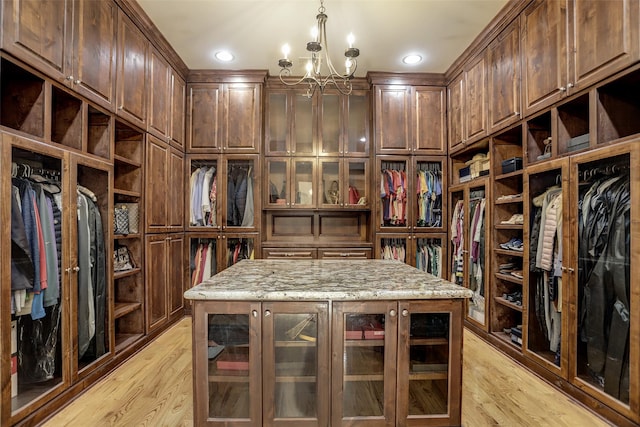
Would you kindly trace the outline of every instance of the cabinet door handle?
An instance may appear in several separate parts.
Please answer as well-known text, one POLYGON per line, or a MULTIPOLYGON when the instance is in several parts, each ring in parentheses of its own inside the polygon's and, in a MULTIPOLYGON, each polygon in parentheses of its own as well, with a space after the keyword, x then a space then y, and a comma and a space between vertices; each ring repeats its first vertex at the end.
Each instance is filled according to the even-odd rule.
POLYGON ((558 89, 562 92, 566 92, 567 88, 566 90, 566 87, 563 86, 558 89))
POLYGON ((572 83, 568 83, 567 86, 568 89, 572 88, 573 86, 574 88, 574 84, 572 83))
POLYGON ((401 311, 403 317, 407 317, 409 315, 409 311, 407 309, 403 309, 402 312, 401 311))
POLYGON ((396 315, 397 314, 395 309, 391 309, 389 313, 389 314, 391 317, 395 317, 396 315))
POLYGON ((70 75, 66 77, 66 80, 71 81, 73 80, 73 76, 71 75, 70 75))
POLYGON ((259 317, 258 316, 258 314, 257 310, 252 310, 252 316, 255 318, 259 317))
POLYGON ((80 267, 79 266, 75 266, 73 269, 74 272, 78 272, 80 271, 80 267))
POLYGON ((265 310, 264 315, 266 317, 272 316, 271 315, 271 311, 269 310, 265 310))
POLYGON ((81 82, 81 80, 79 79, 77 79, 73 82, 76 84, 80 84, 81 82))

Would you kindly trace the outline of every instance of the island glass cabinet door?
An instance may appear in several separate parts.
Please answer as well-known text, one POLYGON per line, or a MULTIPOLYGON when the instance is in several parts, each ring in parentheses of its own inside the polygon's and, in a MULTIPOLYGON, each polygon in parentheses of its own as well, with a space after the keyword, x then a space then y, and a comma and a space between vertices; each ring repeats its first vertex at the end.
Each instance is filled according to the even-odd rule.
POLYGON ((396 363, 397 305, 396 301, 369 301, 365 302, 337 302, 333 303, 332 354, 332 389, 331 426, 355 426, 378 427, 395 425, 396 363))
POLYGON ((310 427, 329 425, 329 333, 328 302, 264 302, 262 306, 263 420, 262 426, 268 427, 275 426, 310 427))
POLYGON ((396 426, 426 426, 461 425, 461 346, 455 344, 461 342, 463 330, 462 321, 463 300, 431 300, 427 301, 399 301, 398 306, 398 339, 396 417, 396 426))
POLYGON ((261 304, 257 302, 206 302, 194 303, 194 330, 204 332, 194 336, 193 348, 194 370, 207 374, 194 380, 195 405, 194 410, 194 420, 196 425, 226 426, 252 426, 261 425, 262 415, 261 359, 260 354, 261 304))

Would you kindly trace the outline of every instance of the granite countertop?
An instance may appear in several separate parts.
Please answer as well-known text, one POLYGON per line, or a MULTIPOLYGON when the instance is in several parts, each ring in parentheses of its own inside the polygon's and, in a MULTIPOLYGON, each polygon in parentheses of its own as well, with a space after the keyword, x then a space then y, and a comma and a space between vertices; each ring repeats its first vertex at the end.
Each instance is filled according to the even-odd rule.
POLYGON ((351 300, 434 299, 467 298, 472 297, 472 291, 448 281, 423 272, 411 266, 395 261, 370 260, 243 260, 185 292, 185 298, 192 300, 256 300, 263 301, 318 300, 347 301, 351 300))

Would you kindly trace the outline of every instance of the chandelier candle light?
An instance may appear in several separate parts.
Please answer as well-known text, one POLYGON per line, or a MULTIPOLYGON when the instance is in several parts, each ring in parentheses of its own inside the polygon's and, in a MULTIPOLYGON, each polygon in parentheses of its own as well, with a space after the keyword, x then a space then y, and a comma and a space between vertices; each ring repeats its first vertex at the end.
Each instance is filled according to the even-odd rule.
POLYGON ((307 97, 311 98, 318 87, 322 93, 328 82, 332 84, 343 94, 348 95, 353 91, 351 82, 357 67, 356 59, 360 53, 358 48, 353 47, 354 39, 353 33, 348 35, 348 47, 345 51, 345 74, 337 72, 331 61, 326 34, 326 26, 327 16, 325 12, 324 1, 321 0, 317 17, 317 25, 312 28, 312 41, 307 42, 306 50, 312 55, 307 63, 305 75, 296 81, 286 80, 291 74, 292 63, 289 58, 290 48, 286 43, 282 48, 283 57, 278 63, 281 68, 279 75, 282 82, 287 85, 292 86, 300 84, 308 84, 307 97), (322 76, 322 65, 324 61, 328 69, 328 75, 322 76))

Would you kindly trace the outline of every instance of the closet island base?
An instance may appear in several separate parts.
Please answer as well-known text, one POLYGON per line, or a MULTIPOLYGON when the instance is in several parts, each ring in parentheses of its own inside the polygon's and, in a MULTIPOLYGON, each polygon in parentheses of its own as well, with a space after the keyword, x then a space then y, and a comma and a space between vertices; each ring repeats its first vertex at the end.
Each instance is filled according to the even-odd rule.
POLYGON ((472 291, 399 262, 376 260, 243 260, 186 292, 185 297, 193 302, 193 369, 195 425, 232 426, 324 426, 461 425, 462 329, 465 299, 472 295, 472 291))

